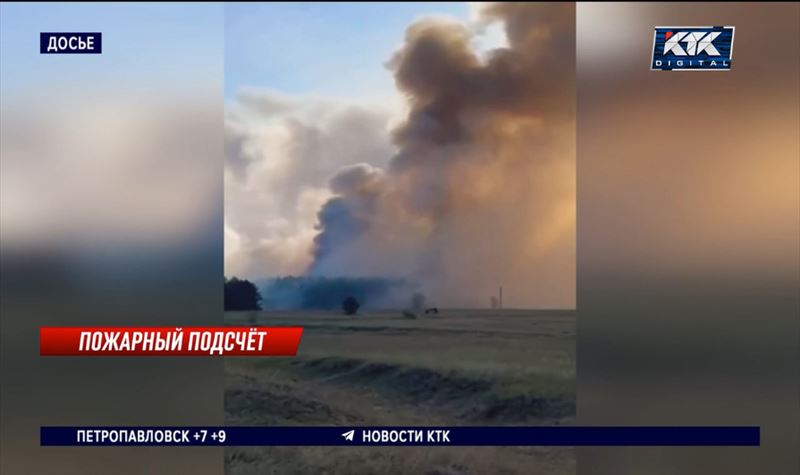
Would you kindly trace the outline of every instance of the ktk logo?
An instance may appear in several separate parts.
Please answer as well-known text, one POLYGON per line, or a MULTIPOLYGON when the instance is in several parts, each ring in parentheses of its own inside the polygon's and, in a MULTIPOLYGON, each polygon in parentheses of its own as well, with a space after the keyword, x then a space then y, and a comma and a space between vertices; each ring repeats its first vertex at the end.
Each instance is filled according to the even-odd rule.
POLYGON ((656 27, 654 34, 653 55, 651 65, 652 70, 674 71, 681 70, 730 70, 732 55, 734 27, 730 26, 718 26, 714 27, 656 27))
POLYGON ((694 56, 704 52, 715 57, 720 55, 719 51, 713 45, 713 41, 722 33, 717 31, 707 32, 691 32, 681 31, 674 34, 670 32, 665 33, 666 42, 664 48, 663 54, 671 53, 677 56, 694 56), (683 42, 687 45, 685 50, 680 46, 680 42, 683 42))

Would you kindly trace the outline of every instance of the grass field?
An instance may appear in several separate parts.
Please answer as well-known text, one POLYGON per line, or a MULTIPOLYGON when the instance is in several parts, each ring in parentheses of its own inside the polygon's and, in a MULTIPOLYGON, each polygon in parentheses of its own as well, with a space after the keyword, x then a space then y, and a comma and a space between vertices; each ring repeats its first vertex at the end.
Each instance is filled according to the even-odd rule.
MULTIPOLYGON (((571 423, 575 413, 575 322, 572 312, 542 311, 443 310, 439 315, 407 319, 399 312, 366 312, 350 317, 334 313, 314 312, 232 312, 225 315, 228 324, 297 325, 305 327, 297 358, 226 358, 226 423, 235 425, 546 425, 571 423)), ((575 472, 574 450, 566 448, 494 447, 230 447, 226 452, 226 472, 233 475, 299 473, 322 474, 369 474, 376 473, 461 475, 466 474, 567 474, 575 472)))

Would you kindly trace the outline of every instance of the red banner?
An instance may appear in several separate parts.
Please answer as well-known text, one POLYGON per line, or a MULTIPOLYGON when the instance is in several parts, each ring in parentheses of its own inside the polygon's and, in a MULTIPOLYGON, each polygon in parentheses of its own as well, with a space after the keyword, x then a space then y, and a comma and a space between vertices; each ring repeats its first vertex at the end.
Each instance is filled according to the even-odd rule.
POLYGON ((295 356, 297 351, 303 331, 302 327, 40 327, 40 356, 252 356, 295 356))

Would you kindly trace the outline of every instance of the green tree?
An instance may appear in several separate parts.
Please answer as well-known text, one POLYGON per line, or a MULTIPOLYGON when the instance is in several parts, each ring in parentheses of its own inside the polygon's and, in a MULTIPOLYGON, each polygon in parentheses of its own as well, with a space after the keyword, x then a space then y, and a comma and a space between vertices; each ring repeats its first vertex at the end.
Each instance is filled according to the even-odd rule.
POLYGON ((352 296, 348 296, 342 303, 342 308, 343 312, 347 315, 355 315, 360 307, 360 303, 352 296))
POLYGON ((262 298, 255 284, 247 280, 232 277, 231 279, 226 279, 224 286, 224 310, 229 311, 260 310, 262 298))

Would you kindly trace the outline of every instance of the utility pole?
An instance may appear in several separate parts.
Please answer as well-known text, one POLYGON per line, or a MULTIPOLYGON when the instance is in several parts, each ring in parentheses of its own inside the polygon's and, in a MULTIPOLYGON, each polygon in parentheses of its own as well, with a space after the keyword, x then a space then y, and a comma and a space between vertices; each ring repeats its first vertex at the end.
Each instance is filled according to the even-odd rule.
POLYGON ((499 291, 499 309, 503 309, 503 288, 504 287, 500 286, 499 291))

